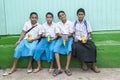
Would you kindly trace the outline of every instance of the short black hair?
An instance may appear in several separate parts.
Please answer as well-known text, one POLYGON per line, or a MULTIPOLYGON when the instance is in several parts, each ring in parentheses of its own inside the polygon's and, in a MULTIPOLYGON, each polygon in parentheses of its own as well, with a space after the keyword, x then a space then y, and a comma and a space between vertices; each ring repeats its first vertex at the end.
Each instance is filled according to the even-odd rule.
POLYGON ((60 13, 64 13, 65 15, 65 12, 63 11, 59 11, 58 14, 58 18, 60 13))
POLYGON ((51 12, 47 12, 46 15, 47 18, 47 15, 51 15, 53 18, 54 16, 51 12))
POLYGON ((77 10, 77 15, 79 12, 83 12, 85 16, 85 10, 82 8, 81 8, 77 10))
POLYGON ((30 14, 30 18, 34 13, 38 18, 38 14, 35 12, 31 12, 30 14))

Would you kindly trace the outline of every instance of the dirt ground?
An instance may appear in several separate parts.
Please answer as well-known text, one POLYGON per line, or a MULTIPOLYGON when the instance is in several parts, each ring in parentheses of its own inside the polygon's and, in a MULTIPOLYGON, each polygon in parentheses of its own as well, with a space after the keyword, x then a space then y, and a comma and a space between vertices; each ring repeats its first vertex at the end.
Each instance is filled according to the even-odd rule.
POLYGON ((48 73, 48 69, 47 68, 43 68, 40 72, 36 73, 29 73, 29 75, 26 71, 26 69, 19 69, 14 73, 8 76, 2 76, 3 73, 9 70, 10 69, 4 69, 6 70, 1 69, 0 72, 0 80, 120 80, 120 68, 100 68, 100 71, 102 72, 98 73, 95 73, 89 69, 89 70, 85 72, 86 71, 83 71, 79 68, 74 68, 70 69, 72 70, 72 76, 67 76, 64 72, 61 74, 55 77, 52 76, 52 74, 48 73))

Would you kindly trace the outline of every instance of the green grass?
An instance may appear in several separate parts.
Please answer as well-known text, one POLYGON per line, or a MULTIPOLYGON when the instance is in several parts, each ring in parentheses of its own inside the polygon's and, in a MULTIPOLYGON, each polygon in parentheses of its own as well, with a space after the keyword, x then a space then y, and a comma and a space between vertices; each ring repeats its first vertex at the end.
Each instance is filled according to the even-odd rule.
MULTIPOLYGON (((109 44, 114 44, 114 42, 118 42, 116 43, 120 44, 120 34, 119 32, 117 33, 108 33, 110 34, 106 33, 102 34, 96 33, 98 34, 93 34, 92 38, 95 43, 97 46, 97 65, 100 67, 112 67, 110 68, 120 67, 120 45, 111 45, 109 44), (107 43, 106 41, 112 41, 111 43, 107 43), (101 44, 107 44, 105 45, 98 45, 98 43, 101 44)), ((13 62, 14 49, 15 47, 14 45, 17 40, 18 38, 18 36, 0 36, 1 37, 0 42, 0 68, 7 68, 12 66, 13 62), (14 46, 7 46, 9 45, 13 45, 14 46), (4 46, 1 46, 2 45, 4 46)), ((28 59, 29 58, 22 58, 19 60, 18 67, 21 68, 25 68, 27 67, 28 59)), ((73 57, 72 56, 71 65, 69 66, 74 67, 80 67, 81 65, 80 66, 80 61, 76 59, 73 57)), ((62 66, 65 66, 66 58, 66 56, 62 55, 61 58, 62 66)), ((46 62, 48 61, 42 61, 42 66, 45 67, 49 67, 49 63, 46 62)), ((36 67, 36 63, 34 60, 33 65, 35 67, 36 67)), ((55 65, 56 67, 56 64, 55 65)))
POLYGON ((110 34, 104 33, 106 34, 93 34, 92 36, 92 40, 96 42, 101 41, 105 41, 109 40, 120 41, 120 33, 108 33, 110 34))
POLYGON ((0 45, 7 45, 10 44, 8 45, 12 44, 16 44, 14 43, 18 40, 18 36, 2 36, 0 40, 0 45))
POLYGON ((120 50, 120 46, 100 46, 98 47, 97 48, 97 53, 98 51, 97 58, 97 64, 101 67, 112 67, 112 68, 116 67, 120 67, 120 52, 119 54, 120 50))

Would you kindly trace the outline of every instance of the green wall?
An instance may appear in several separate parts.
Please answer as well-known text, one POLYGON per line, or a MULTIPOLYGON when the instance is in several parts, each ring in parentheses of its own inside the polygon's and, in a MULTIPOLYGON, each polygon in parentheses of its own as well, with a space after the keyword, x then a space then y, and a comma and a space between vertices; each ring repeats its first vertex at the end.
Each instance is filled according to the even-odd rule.
POLYGON ((68 20, 75 21, 73 20, 77 19, 76 12, 77 9, 82 7, 83 8, 86 10, 86 19, 89 20, 92 26, 92 28, 94 31, 107 30, 120 30, 119 24, 120 18, 120 4, 119 6, 120 0, 0 0, 0 35, 16 34, 20 34, 22 28, 25 21, 29 20, 29 14, 34 11, 38 13, 39 15, 39 23, 41 23, 41 24, 45 22, 45 13, 49 11, 54 13, 54 21, 56 22, 60 21, 59 20, 57 16, 57 12, 60 10, 64 10, 66 12, 68 20))

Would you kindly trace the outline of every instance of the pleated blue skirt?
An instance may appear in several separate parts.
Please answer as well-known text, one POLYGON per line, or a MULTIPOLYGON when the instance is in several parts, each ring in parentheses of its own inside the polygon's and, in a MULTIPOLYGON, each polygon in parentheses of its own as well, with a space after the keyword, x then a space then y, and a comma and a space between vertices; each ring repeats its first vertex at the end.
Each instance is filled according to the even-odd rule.
POLYGON ((42 38, 37 46, 35 50, 34 58, 36 61, 41 60, 48 60, 46 61, 51 62, 53 59, 54 61, 54 52, 53 52, 56 41, 57 40, 54 40, 50 42, 48 42, 46 37, 44 38, 42 38))
POLYGON ((56 43, 54 48, 54 52, 56 52, 60 54, 68 55, 72 50, 72 48, 73 38, 71 37, 69 37, 67 42, 66 43, 65 47, 63 44, 63 39, 61 38, 58 39, 56 43))
POLYGON ((37 46, 38 40, 34 40, 36 41, 29 42, 25 39, 24 39, 19 43, 21 44, 18 44, 14 51, 14 58, 20 59, 18 58, 23 57, 33 56, 35 51, 35 47, 37 46))

